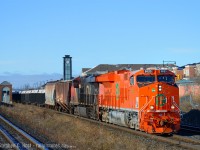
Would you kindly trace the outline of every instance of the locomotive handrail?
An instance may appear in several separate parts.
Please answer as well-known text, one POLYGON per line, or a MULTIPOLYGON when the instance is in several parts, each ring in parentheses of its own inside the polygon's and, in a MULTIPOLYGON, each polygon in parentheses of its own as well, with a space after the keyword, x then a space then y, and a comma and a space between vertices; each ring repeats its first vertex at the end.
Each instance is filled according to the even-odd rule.
MULTIPOLYGON (((140 116, 141 116, 141 112, 144 110, 153 99, 154 98, 156 97, 154 95, 151 100, 148 100, 150 101, 146 103, 139 111, 140 116)), ((147 97, 147 96, 146 95, 146 97, 147 97)))
POLYGON ((181 114, 181 110, 180 109, 175 101, 173 101, 173 104, 178 108, 179 114, 181 114))

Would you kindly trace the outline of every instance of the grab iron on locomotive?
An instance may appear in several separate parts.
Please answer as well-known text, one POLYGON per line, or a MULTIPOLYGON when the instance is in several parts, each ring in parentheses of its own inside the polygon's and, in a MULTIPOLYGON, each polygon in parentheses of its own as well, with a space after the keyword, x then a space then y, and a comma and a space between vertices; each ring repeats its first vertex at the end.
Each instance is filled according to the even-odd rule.
MULTIPOLYGON (((177 132, 180 128, 179 90, 175 82, 175 74, 168 70, 156 69, 148 69, 146 70, 142 69, 137 71, 123 70, 115 71, 99 75, 84 76, 75 78, 69 81, 48 82, 45 87, 45 92, 40 92, 40 94, 46 93, 42 101, 36 101, 41 104, 44 103, 47 107, 56 109, 60 111, 64 111, 72 114, 81 116, 127 127, 149 133, 167 134, 177 132)), ((21 92, 21 102, 26 101, 34 103, 34 99, 30 96, 32 92, 21 92), (29 93, 29 97, 25 95, 29 93)))

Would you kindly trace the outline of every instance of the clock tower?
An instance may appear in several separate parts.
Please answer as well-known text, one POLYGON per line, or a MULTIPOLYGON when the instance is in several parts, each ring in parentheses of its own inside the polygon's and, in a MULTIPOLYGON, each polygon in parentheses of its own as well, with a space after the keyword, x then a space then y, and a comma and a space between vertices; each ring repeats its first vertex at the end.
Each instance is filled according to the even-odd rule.
POLYGON ((65 55, 65 57, 63 57, 63 80, 71 80, 72 78, 72 57, 69 56, 71 55, 65 55))

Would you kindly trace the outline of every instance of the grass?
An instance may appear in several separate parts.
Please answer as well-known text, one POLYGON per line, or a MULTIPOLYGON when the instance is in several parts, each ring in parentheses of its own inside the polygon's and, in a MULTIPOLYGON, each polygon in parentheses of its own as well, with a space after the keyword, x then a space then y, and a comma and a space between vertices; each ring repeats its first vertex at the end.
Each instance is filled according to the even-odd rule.
POLYGON ((164 143, 159 143, 155 141, 142 138, 136 135, 132 135, 132 134, 119 131, 100 125, 96 125, 96 124, 73 117, 63 116, 65 115, 56 114, 53 110, 42 109, 38 107, 30 105, 14 104, 14 107, 8 107, 0 106, 0 113, 2 114, 19 125, 30 133, 35 135, 45 143, 51 143, 64 144, 72 147, 67 148, 76 149, 85 149, 108 150, 113 149, 117 150, 126 149, 134 150, 159 149, 171 149, 169 150, 177 149, 175 146, 163 144, 164 143), (46 142, 50 140, 52 142, 46 142))

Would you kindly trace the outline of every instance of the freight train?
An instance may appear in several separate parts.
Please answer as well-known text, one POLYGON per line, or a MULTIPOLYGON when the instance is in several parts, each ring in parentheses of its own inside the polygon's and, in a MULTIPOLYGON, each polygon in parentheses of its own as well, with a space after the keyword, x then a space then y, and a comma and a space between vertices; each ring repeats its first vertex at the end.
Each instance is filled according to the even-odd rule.
POLYGON ((175 82, 175 74, 168 70, 154 69, 143 69, 135 71, 125 70, 120 70, 98 75, 94 75, 74 78, 73 80, 67 81, 48 82, 45 87, 45 92, 36 93, 45 95, 40 97, 40 101, 35 97, 30 99, 30 95, 35 92, 21 92, 21 100, 33 103, 43 104, 47 107, 77 115, 127 127, 149 133, 166 134, 177 132, 180 128, 180 120, 179 97, 179 90, 175 82))

